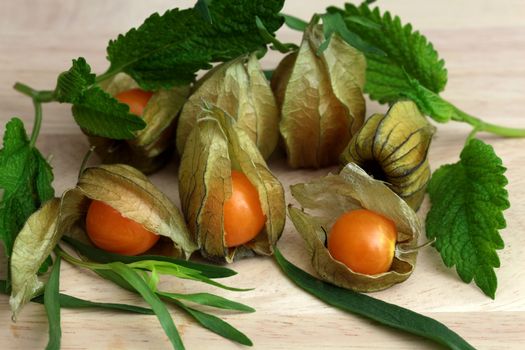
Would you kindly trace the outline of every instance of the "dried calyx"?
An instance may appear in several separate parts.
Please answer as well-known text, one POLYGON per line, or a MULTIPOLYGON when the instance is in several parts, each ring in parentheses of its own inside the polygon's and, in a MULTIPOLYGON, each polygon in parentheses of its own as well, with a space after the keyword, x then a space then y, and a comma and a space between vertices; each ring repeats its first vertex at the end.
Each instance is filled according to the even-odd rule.
POLYGON ((279 238, 284 227, 285 217, 284 191, 281 184, 268 168, 261 154, 246 132, 228 114, 218 107, 207 105, 200 115, 194 128, 189 136, 183 153, 179 170, 179 190, 182 208, 193 239, 200 249, 203 256, 214 260, 231 262, 236 258, 256 254, 271 255, 275 244, 279 238), (239 246, 228 248, 225 241, 224 218, 224 204, 232 194, 232 169, 241 172, 257 190, 262 210, 266 219, 263 230, 252 240, 239 246))
POLYGON ((414 103, 410 101, 401 101, 394 104, 385 115, 375 114, 368 119, 363 126, 353 137, 344 151, 341 155, 341 160, 344 165, 350 162, 356 163, 375 179, 383 181, 398 195, 406 201, 414 210, 418 209, 424 197, 426 187, 431 175, 430 167, 427 158, 428 151, 434 131, 434 127, 430 125, 414 103))
POLYGON ((291 186, 292 195, 303 209, 289 206, 289 215, 294 225, 304 240, 314 268, 323 280, 345 288, 363 292, 371 292, 387 288, 408 278, 415 267, 417 253, 416 249, 418 238, 422 231, 422 227, 416 214, 410 207, 381 181, 375 180, 355 164, 350 163, 337 175, 330 174, 324 177, 305 184, 299 184, 291 186), (379 214, 395 223, 397 234, 396 253, 391 266, 387 272, 371 275, 355 272, 341 262, 333 258, 326 247, 327 235, 338 218, 345 213, 359 209, 366 209, 379 214))
POLYGON ((278 111, 275 99, 255 54, 248 56, 243 56, 220 65, 211 70, 202 78, 197 83, 194 91, 182 109, 177 128, 177 147, 179 154, 183 153, 185 144, 201 113, 203 100, 212 103, 236 119, 238 127, 244 130, 257 147, 265 159, 269 157, 276 147, 278 139, 278 111))
MULTIPOLYGON (((88 135, 90 143, 96 147, 95 151, 101 158, 103 162, 108 164, 117 163, 128 164, 135 167, 145 173, 151 173, 156 171, 168 161, 172 150, 172 141, 175 131, 176 118, 189 94, 189 86, 182 86, 166 90, 162 89, 153 93, 146 106, 141 116, 147 124, 145 128, 137 132, 135 138, 131 140, 116 140, 88 135)), ((124 73, 121 73, 101 83, 101 87, 112 96, 139 87, 133 79, 124 73)))
POLYGON ((322 28, 314 18, 305 31, 299 50, 285 57, 274 72, 271 83, 281 114, 280 129, 286 148, 289 164, 295 168, 311 167, 316 168, 336 164, 339 156, 353 135, 362 125, 365 113, 365 101, 363 95, 366 65, 365 58, 361 52, 349 45, 336 34, 333 34, 325 49, 320 52, 325 39, 322 28))

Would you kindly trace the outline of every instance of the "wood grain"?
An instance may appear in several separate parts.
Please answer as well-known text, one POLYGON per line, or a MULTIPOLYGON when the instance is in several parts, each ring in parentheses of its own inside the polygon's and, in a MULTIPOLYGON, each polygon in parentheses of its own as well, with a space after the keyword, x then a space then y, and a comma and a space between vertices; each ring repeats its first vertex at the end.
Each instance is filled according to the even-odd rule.
MULTIPOLYGON (((490 122, 525 127, 525 69, 522 61, 525 55, 525 1, 515 0, 502 2, 493 0, 435 1, 384 0, 378 5, 393 12, 422 31, 433 43, 447 63, 449 82, 444 96, 464 110, 490 122)), ((500 138, 483 134, 482 138, 492 144, 508 169, 511 208, 505 212, 508 226, 502 232, 506 248, 500 252, 501 266, 497 271, 499 284, 495 302, 486 297, 474 286, 462 283, 454 271, 444 267, 437 252, 432 249, 422 250, 414 275, 404 283, 372 296, 418 311, 443 322, 479 349, 522 349, 525 337, 525 179, 523 175, 525 162, 525 140, 500 138)), ((0 1, 0 131, 10 117, 19 115, 31 128, 33 111, 30 101, 10 88, 16 80, 38 88, 53 88, 58 72, 67 68, 72 58, 84 55, 98 73, 107 67, 104 50, 108 39, 138 24, 149 14, 173 6, 173 1, 79 0, 15 1, 0 1)), ((392 331, 368 321, 333 309, 295 287, 280 272, 270 257, 238 261, 231 266, 240 274, 226 280, 229 284, 242 287, 256 287, 255 291, 244 293, 224 292, 196 284, 166 278, 161 287, 178 291, 212 291, 256 307, 255 314, 220 313, 223 317, 251 337, 257 349, 380 348, 410 349, 435 348, 432 344, 417 337, 392 331)), ((155 317, 130 315, 96 310, 62 310, 63 349, 169 349, 169 343, 155 317)), ((87 142, 80 134, 67 106, 52 104, 44 106, 44 128, 37 145, 45 155, 51 155, 56 178, 54 185, 58 194, 74 184, 81 155, 87 150, 87 142)), ((47 340, 47 327, 44 309, 41 305, 31 304, 24 309, 16 323, 11 322, 7 296, 0 296, 0 333, 3 349, 28 349, 43 348, 47 340)), ((140 304, 137 297, 85 271, 63 264, 60 290, 69 294, 93 300, 140 304)), ((465 124, 440 125, 430 152, 431 167, 456 161, 469 129, 465 124)), ((227 349, 240 347, 201 328, 177 310, 172 308, 172 314, 188 349, 227 349)), ((287 257, 302 268, 311 272, 302 241, 288 222, 279 247, 287 257)), ((286 186, 325 174, 328 170, 302 171, 288 169, 282 157, 275 157, 269 164, 286 186)), ((284 11, 305 18, 331 4, 342 5, 343 1, 327 0, 311 2, 288 0, 284 11)), ((177 203, 176 164, 171 164, 160 173, 153 176, 153 180, 177 203)), ((299 34, 283 28, 280 33, 284 41, 299 41, 299 34)), ((281 57, 273 52, 264 59, 265 67, 274 67, 281 57)), ((385 107, 369 102, 367 114, 384 111, 385 107)), ((194 1, 176 1, 177 6, 190 6, 194 1)), ((423 218, 429 206, 426 201, 419 214, 423 218)))

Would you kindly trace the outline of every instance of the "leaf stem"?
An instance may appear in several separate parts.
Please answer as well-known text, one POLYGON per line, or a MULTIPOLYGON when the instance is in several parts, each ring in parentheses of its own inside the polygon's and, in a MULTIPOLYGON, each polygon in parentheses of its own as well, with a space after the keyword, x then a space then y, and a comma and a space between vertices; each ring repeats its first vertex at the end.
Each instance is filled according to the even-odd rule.
POLYGON ((525 137, 525 128, 514 128, 501 126, 485 122, 480 119, 466 113, 456 108, 456 114, 453 115, 452 119, 456 121, 461 121, 470 124, 474 127, 474 134, 481 131, 488 132, 499 136, 513 138, 520 138, 525 137))
POLYGON ((96 76, 95 81, 97 83, 99 83, 112 77, 117 74, 122 70, 120 69, 116 69, 110 66, 107 71, 101 74, 96 76))
POLYGON ((36 142, 37 139, 41 129, 42 119, 42 106, 40 100, 39 102, 36 98, 32 98, 35 112, 34 122, 31 136, 30 141, 30 146, 31 148, 35 146, 36 142))
POLYGON ((50 90, 36 90, 23 83, 18 82, 12 87, 17 91, 41 103, 46 103, 55 101, 55 92, 50 90))

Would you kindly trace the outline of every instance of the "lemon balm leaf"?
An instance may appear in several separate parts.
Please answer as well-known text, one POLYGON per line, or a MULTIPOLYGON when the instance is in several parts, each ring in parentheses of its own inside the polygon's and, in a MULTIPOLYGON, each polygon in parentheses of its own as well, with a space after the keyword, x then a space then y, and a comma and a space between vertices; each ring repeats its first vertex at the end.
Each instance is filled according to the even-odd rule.
MULTIPOLYGON (((22 121, 14 117, 6 126, 3 143, 3 147, 0 151, 0 187, 3 191, 0 202, 0 239, 3 243, 6 256, 10 258, 15 239, 30 215, 34 212, 45 202, 54 196, 54 191, 52 186, 53 176, 51 167, 38 150, 30 143, 22 121)), ((8 274, 8 284, 11 282, 8 274)), ((46 269, 45 265, 42 270, 46 269)))
POLYGON ((435 247, 439 252, 446 266, 451 267, 455 266, 458 274, 464 282, 469 283, 474 280, 477 286, 489 297, 494 298, 497 287, 497 277, 493 269, 501 265, 496 251, 505 247, 499 231, 507 226, 503 213, 510 205, 505 187, 508 182, 504 175, 505 169, 500 158, 496 154, 491 146, 478 139, 470 139, 461 153, 459 162, 443 166, 434 172, 428 187, 428 191, 432 205, 426 220, 426 231, 428 238, 436 238, 435 247))
POLYGON ((129 112, 129 107, 125 104, 119 102, 114 98, 99 87, 95 85, 95 74, 91 73, 91 69, 83 57, 73 60, 72 66, 69 70, 60 74, 54 93, 58 102, 73 104, 72 111, 75 120, 80 127, 90 134, 113 139, 130 139, 135 137, 135 132, 144 128, 146 124, 143 119, 129 112))
POLYGON ((274 33, 285 20, 278 14, 284 3, 284 0, 212 0, 214 1, 199 2, 197 8, 181 10, 177 9, 168 10, 163 15, 153 14, 140 26, 109 42, 107 49, 107 56, 111 64, 107 74, 122 71, 130 75, 144 90, 152 90, 186 84, 193 81, 198 70, 211 68, 210 63, 230 60, 241 55, 257 50, 268 43, 267 39, 260 35, 256 22, 258 16, 269 33, 274 33))

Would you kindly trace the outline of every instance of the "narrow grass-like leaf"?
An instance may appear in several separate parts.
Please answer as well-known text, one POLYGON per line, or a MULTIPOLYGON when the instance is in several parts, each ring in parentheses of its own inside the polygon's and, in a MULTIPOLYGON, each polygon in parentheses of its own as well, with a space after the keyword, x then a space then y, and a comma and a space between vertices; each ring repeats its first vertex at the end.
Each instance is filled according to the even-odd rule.
MULTIPOLYGON (((111 303, 95 302, 60 293, 59 296, 60 308, 69 308, 73 309, 82 308, 99 308, 115 310, 148 315, 153 315, 154 313, 152 309, 127 304, 115 303, 111 303)), ((4 294, 9 295, 10 293, 7 288, 7 282, 4 280, 0 280, 0 293, 4 294)), ((30 301, 37 303, 44 304, 44 295, 38 295, 30 301)))
MULTIPOLYGON (((127 312, 149 315, 153 315, 154 313, 152 309, 127 304, 115 303, 110 303, 96 302, 78 298, 70 295, 59 293, 60 308, 65 308, 77 309, 84 308, 97 308, 108 309, 127 312)), ((32 302, 43 303, 43 296, 39 296, 32 299, 32 302)))
POLYGON ((338 287, 321 281, 300 269, 285 259, 276 247, 275 252, 276 261, 283 271, 295 284, 328 304, 347 312, 366 317, 387 326, 418 335, 457 350, 473 350, 474 348, 456 333, 441 323, 433 319, 393 304, 387 303, 369 296, 338 287))
POLYGON ((203 326, 213 332, 223 337, 234 341, 244 345, 251 346, 254 344, 246 335, 235 328, 228 323, 221 319, 215 316, 195 309, 190 307, 175 299, 169 299, 171 301, 185 311, 190 315, 203 326))
POLYGON ((170 341, 175 349, 184 349, 184 346, 170 314, 165 305, 154 292, 151 291, 146 283, 137 272, 123 263, 119 262, 115 262, 110 264, 114 272, 116 273, 137 291, 151 307, 157 316, 170 341))
POLYGON ((163 297, 171 299, 180 299, 190 301, 199 304, 213 307, 222 309, 239 311, 244 312, 256 312, 253 308, 244 304, 236 302, 230 300, 213 294, 207 293, 179 294, 181 293, 156 292, 157 294, 163 297))
POLYGON ((49 338, 46 350, 60 350, 61 336, 60 304, 59 295, 60 263, 60 256, 57 256, 51 272, 50 277, 45 287, 44 296, 44 304, 47 316, 49 328, 49 338))
POLYGON ((283 14, 281 15, 284 17, 286 26, 294 30, 301 31, 301 32, 305 30, 308 25, 309 24, 305 21, 297 17, 289 15, 283 14))
POLYGON ((106 252, 97 248, 87 245, 73 238, 65 236, 61 239, 76 249, 81 254, 91 260, 100 263, 109 263, 118 261, 126 264, 146 260, 152 260, 168 262, 199 271, 201 275, 210 278, 223 278, 232 276, 238 273, 228 268, 178 259, 176 259, 164 256, 153 255, 127 256, 106 252))

